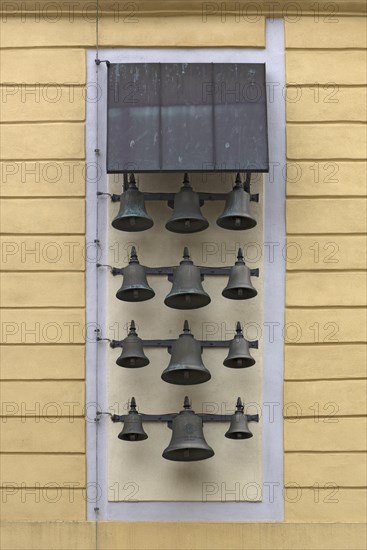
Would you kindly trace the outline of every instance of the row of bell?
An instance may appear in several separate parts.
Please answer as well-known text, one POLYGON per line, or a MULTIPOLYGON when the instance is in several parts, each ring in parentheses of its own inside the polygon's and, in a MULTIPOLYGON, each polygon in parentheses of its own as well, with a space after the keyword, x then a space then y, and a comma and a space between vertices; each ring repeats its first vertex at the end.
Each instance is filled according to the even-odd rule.
MULTIPOLYGON (((171 440, 168 446, 163 452, 162 456, 167 460, 184 462, 204 460, 214 456, 214 450, 209 446, 204 437, 203 428, 203 420, 191 408, 188 397, 185 397, 183 410, 173 419, 171 440)), ((149 438, 143 427, 141 415, 137 412, 135 399, 132 397, 129 413, 125 419, 123 428, 117 438, 126 441, 141 441, 149 438)), ((253 435, 248 427, 247 418, 244 412, 244 406, 238 397, 235 412, 231 418, 230 426, 225 435, 226 438, 239 440, 251 438, 253 435)))
MULTIPOLYGON (((192 233, 204 231, 210 224, 203 215, 200 209, 200 201, 199 194, 194 191, 189 182, 188 174, 185 173, 183 184, 180 191, 175 196, 172 216, 165 225, 167 230, 177 233, 192 233)), ((129 183, 125 192, 120 195, 120 210, 112 222, 112 226, 120 231, 135 232, 143 231, 152 227, 154 222, 147 212, 145 206, 144 193, 140 192, 137 187, 133 173, 129 179, 129 183)), ((233 230, 244 230, 256 226, 256 221, 250 213, 250 194, 246 192, 239 173, 238 173, 232 190, 227 197, 223 213, 217 220, 217 224, 224 229, 233 230)))
MULTIPOLYGON (((168 366, 163 372, 161 376, 162 380, 169 383, 179 385, 191 385, 203 383, 211 379, 211 375, 209 371, 202 362, 202 348, 201 344, 191 333, 188 322, 185 320, 182 334, 173 343, 171 351, 171 358, 168 366)), ((143 341, 138 337, 134 321, 132 320, 128 336, 124 339, 122 344, 123 348, 121 354, 116 361, 116 365, 127 368, 139 368, 147 366, 150 362, 144 352, 143 341)), ((247 368, 255 364, 255 359, 251 356, 249 348, 249 342, 244 338, 240 323, 237 321, 236 330, 236 334, 229 346, 229 352, 222 365, 230 368, 239 369, 247 368)))
MULTIPOLYGON (((183 258, 178 267, 174 269, 172 288, 164 301, 166 306, 176 309, 197 309, 208 305, 211 301, 210 297, 204 290, 202 285, 200 267, 195 266, 190 258, 188 248, 184 247, 183 258)), ((146 268, 139 263, 135 248, 133 245, 128 266, 124 268, 122 285, 115 295, 119 300, 130 302, 137 302, 149 300, 155 296, 155 292, 149 285, 147 281, 146 268)), ((235 264, 231 269, 228 284, 221 293, 227 299, 240 300, 249 299, 254 297, 258 294, 251 281, 251 271, 245 264, 242 251, 240 247, 235 264)))

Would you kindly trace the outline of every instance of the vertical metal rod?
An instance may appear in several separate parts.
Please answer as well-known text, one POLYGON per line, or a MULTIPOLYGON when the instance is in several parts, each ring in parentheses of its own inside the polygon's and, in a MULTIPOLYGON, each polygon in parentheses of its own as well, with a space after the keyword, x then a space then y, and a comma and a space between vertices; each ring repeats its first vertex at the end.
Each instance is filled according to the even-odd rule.
POLYGON ((161 63, 159 62, 158 80, 159 100, 159 113, 158 128, 159 150, 159 167, 161 171, 163 169, 162 164, 163 160, 162 145, 162 89, 161 68, 161 63))
POLYGON ((213 147, 213 169, 217 168, 216 167, 216 138, 215 119, 215 85, 214 80, 215 82, 214 73, 215 75, 214 68, 214 63, 211 63, 212 88, 213 91, 212 96, 212 125, 213 147))
POLYGON ((128 175, 125 171, 123 174, 123 191, 125 192, 127 190, 128 186, 128 175))

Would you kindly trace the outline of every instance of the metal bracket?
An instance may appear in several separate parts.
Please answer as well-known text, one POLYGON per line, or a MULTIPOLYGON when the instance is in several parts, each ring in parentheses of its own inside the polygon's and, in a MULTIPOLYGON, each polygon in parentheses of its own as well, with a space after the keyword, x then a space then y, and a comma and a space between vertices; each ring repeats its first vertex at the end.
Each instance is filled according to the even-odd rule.
MULTIPOLYGON (((205 275, 224 276, 229 276, 232 267, 213 267, 195 266, 200 268, 201 275, 202 281, 205 275)), ((172 281, 173 274, 177 266, 155 267, 148 267, 144 266, 147 275, 167 275, 169 280, 172 281)), ((113 276, 120 275, 124 274, 124 268, 111 267, 111 272, 113 276)), ((254 269, 250 269, 250 275, 255 277, 259 277, 259 267, 254 269)), ((98 263, 96 267, 101 267, 98 263)))
MULTIPOLYGON (((149 340, 142 340, 143 347, 163 347, 170 348, 176 340, 174 339, 151 339, 149 340)), ((232 340, 199 340, 199 342, 203 348, 228 348, 232 340)), ((110 340, 110 347, 114 349, 117 348, 123 348, 123 344, 124 340, 110 340)), ((249 348, 258 349, 258 340, 249 342, 249 348)))
MULTIPOLYGON (((169 207, 173 209, 175 193, 158 193, 144 192, 144 201, 163 201, 167 202, 169 207)), ((210 193, 198 192, 200 205, 201 207, 207 201, 224 201, 227 199, 228 193, 210 193)), ((250 194, 250 202, 259 202, 259 194, 250 194)), ((119 202, 121 195, 117 194, 111 194, 111 202, 119 202)))
MULTIPOLYGON (((143 422, 162 422, 167 423, 168 428, 172 428, 172 424, 173 420, 179 413, 158 414, 150 414, 138 413, 143 422)), ((203 422, 230 422, 233 415, 208 414, 202 413, 194 413, 201 418, 203 422)), ((115 423, 120 422, 124 422, 128 416, 128 414, 124 415, 111 415, 111 421, 115 423)), ((246 415, 247 421, 250 422, 259 422, 259 414, 253 415, 246 415)))
POLYGON ((110 65, 110 61, 106 60, 101 60, 97 58, 95 59, 95 63, 98 67, 101 63, 106 63, 106 66, 109 67, 110 65))

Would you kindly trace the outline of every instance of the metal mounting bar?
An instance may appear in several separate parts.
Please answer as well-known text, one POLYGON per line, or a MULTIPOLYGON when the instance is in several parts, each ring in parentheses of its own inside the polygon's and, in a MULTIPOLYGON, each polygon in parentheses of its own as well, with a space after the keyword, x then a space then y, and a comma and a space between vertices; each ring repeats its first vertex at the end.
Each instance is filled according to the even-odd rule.
MULTIPOLYGON (((229 275, 232 267, 210 267, 196 266, 200 268, 202 278, 206 275, 229 275)), ((156 267, 146 267, 145 265, 146 274, 151 275, 167 275, 172 278, 174 271, 178 266, 156 267)), ((112 267, 111 272, 113 276, 120 275, 124 275, 124 268, 112 267)), ((259 269, 255 268, 250 270, 250 274, 255 277, 259 277, 259 269)), ((96 265, 99 267, 99 264, 96 265)))
MULTIPOLYGON (((149 193, 143 192, 145 201, 166 201, 171 208, 173 208, 175 193, 149 193)), ((208 193, 198 192, 201 207, 205 201, 224 201, 227 199, 228 193, 208 193)), ((120 194, 111 194, 111 202, 120 202, 120 194)), ((255 202, 259 202, 259 194, 250 194, 250 201, 255 202)))
MULTIPOLYGON (((174 339, 152 339, 148 340, 142 340, 143 346, 148 347, 163 347, 170 348, 176 340, 174 339)), ((202 347, 207 348, 228 348, 232 340, 215 340, 211 341, 205 340, 198 340, 202 347)), ((114 349, 123 347, 123 340, 111 340, 110 347, 114 349)), ((249 348, 258 349, 258 340, 249 342, 249 348)))
MULTIPOLYGON (((140 416, 143 422, 163 422, 172 423, 173 419, 180 413, 156 414, 149 414, 139 413, 140 416)), ((194 413, 201 418, 202 418, 203 422, 227 422, 231 421, 233 415, 208 414, 200 413, 194 413)), ((111 420, 115 423, 120 422, 124 422, 129 415, 127 414, 125 415, 111 415, 111 420)), ((247 421, 250 422, 259 422, 259 414, 253 415, 246 415, 247 421)))

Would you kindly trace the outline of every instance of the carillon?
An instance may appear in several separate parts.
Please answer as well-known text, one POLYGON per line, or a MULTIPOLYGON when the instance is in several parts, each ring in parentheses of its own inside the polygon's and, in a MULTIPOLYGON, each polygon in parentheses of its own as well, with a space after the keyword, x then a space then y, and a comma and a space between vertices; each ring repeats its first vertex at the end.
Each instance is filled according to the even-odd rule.
POLYGON ((229 230, 247 230, 253 228, 258 223, 251 213, 250 202, 258 202, 260 196, 250 193, 250 182, 251 174, 247 172, 245 184, 242 183, 241 174, 237 173, 234 186, 229 193, 211 193, 195 192, 190 184, 188 173, 186 171, 180 191, 176 193, 143 193, 137 189, 134 173, 131 173, 121 195, 111 195, 112 202, 120 201, 120 210, 112 222, 112 226, 116 229, 127 232, 139 232, 151 228, 154 224, 153 220, 146 210, 145 201, 166 201, 173 210, 172 214, 164 227, 171 232, 186 234, 201 232, 209 227, 209 221, 202 215, 201 206, 207 201, 225 201, 224 212, 217 218, 217 226, 229 230))
MULTIPOLYGON (((121 195, 112 195, 112 201, 120 200, 120 208, 111 225, 120 231, 133 232, 144 231, 152 227, 154 223, 145 206, 146 200, 166 200, 173 210, 170 218, 164 226, 173 233, 188 234, 199 232, 208 228, 209 223, 201 212, 201 206, 207 200, 224 200, 225 204, 223 212, 217 219, 217 226, 232 231, 252 229, 257 223, 250 210, 250 201, 258 201, 258 196, 250 194, 250 174, 246 175, 245 184, 238 172, 231 192, 223 194, 198 193, 194 191, 190 184, 188 173, 184 174, 182 187, 178 193, 143 193, 137 189, 134 173, 130 175, 121 195)), ((136 247, 132 246, 128 266, 121 268, 111 267, 112 276, 123 275, 123 282, 116 294, 117 299, 127 302, 143 302, 154 297, 155 293, 148 283, 147 276, 166 275, 173 286, 163 301, 165 305, 175 310, 193 310, 203 308, 212 301, 202 285, 205 276, 228 276, 228 282, 222 292, 222 297, 234 300, 246 300, 257 296, 257 291, 252 284, 251 276, 259 276, 259 269, 249 269, 245 264, 242 248, 238 249, 237 259, 232 267, 207 267, 195 265, 186 245, 183 250, 183 257, 178 266, 149 267, 139 264, 136 247)), ((169 384, 186 386, 205 383, 211 379, 211 374, 202 360, 203 348, 213 347, 230 348, 222 363, 225 367, 233 369, 245 369, 254 365, 255 361, 250 352, 250 348, 258 348, 258 342, 249 342, 244 337, 240 322, 236 322, 235 337, 231 340, 205 341, 196 339, 191 332, 188 320, 184 321, 183 330, 177 339, 155 340, 144 340, 138 336, 135 323, 132 319, 126 338, 121 341, 111 340, 111 348, 123 348, 115 363, 121 368, 135 369, 147 366, 150 362, 145 352, 145 346, 165 347, 170 355, 169 365, 162 372, 161 379, 169 384)), ((234 413, 230 415, 199 414, 192 410, 190 401, 186 395, 182 409, 179 413, 159 414, 139 414, 134 396, 131 400, 128 415, 112 415, 113 422, 123 422, 123 428, 117 437, 123 441, 142 441, 148 438, 143 426, 143 422, 165 422, 172 431, 171 440, 162 453, 163 458, 177 462, 201 461, 214 456, 214 451, 205 439, 203 428, 205 422, 229 422, 229 428, 224 434, 227 439, 245 440, 254 436, 247 425, 249 421, 259 421, 258 415, 244 415, 244 406, 241 399, 237 399, 234 413)))
MULTIPOLYGON (((178 413, 146 414, 137 412, 135 397, 131 398, 129 414, 125 415, 110 415, 112 422, 124 422, 123 430, 117 435, 119 439, 125 441, 141 441, 148 438, 143 426, 143 422, 158 422, 165 423, 172 431, 171 441, 162 454, 163 458, 173 461, 188 462, 204 460, 214 456, 214 451, 206 441, 203 432, 203 423, 210 422, 230 422, 229 428, 225 434, 226 438, 238 440, 250 439, 253 435, 248 427, 248 422, 259 422, 259 415, 245 415, 242 400, 238 397, 234 415, 197 413, 193 412, 188 396, 184 400, 183 409, 178 413)), ((97 417, 106 413, 98 412, 97 417)))
POLYGON ((178 266, 148 267, 140 265, 138 259, 135 247, 132 247, 129 265, 123 268, 111 268, 112 275, 123 275, 123 284, 116 294, 117 298, 123 301, 134 302, 146 301, 154 297, 154 291, 148 284, 146 275, 167 275, 172 284, 171 290, 164 300, 165 305, 171 308, 183 310, 196 309, 204 307, 210 303, 211 299, 202 287, 202 280, 207 276, 218 276, 229 275, 229 282, 221 294, 226 298, 237 300, 251 299, 257 295, 257 290, 252 286, 251 276, 259 276, 259 269, 249 269, 245 264, 241 247, 238 252, 237 259, 233 267, 211 267, 195 266, 190 257, 188 247, 184 248, 182 260, 178 266))
POLYGON ((211 348, 216 347, 229 348, 229 353, 223 362, 224 366, 236 369, 241 369, 249 367, 255 364, 255 360, 250 353, 250 347, 258 349, 258 341, 249 342, 244 338, 240 323, 236 323, 236 334, 233 340, 196 340, 191 333, 188 321, 185 320, 182 333, 178 339, 154 340, 142 340, 137 335, 134 321, 131 321, 128 337, 121 341, 112 340, 110 344, 112 348, 123 347, 122 351, 115 363, 119 366, 129 368, 136 368, 143 367, 149 364, 149 359, 145 356, 144 347, 166 347, 171 355, 171 359, 167 368, 163 371, 161 378, 166 382, 178 385, 191 385, 203 383, 211 379, 211 374, 204 365, 201 357, 203 348, 211 348))

